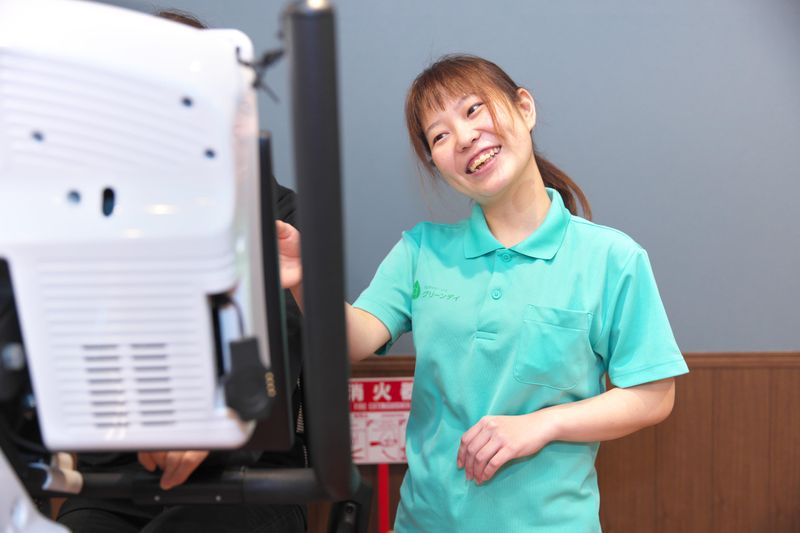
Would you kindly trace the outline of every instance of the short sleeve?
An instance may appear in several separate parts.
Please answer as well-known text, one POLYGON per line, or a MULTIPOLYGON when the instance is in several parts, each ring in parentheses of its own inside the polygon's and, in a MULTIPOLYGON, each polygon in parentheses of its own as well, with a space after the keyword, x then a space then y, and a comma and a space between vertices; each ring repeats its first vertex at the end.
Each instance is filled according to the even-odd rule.
POLYGON ((600 336, 594 347, 595 351, 603 357, 610 380, 615 386, 628 387, 668 378, 687 373, 688 369, 676 342, 658 291, 648 256, 643 249, 637 248, 628 260, 608 297, 609 302, 600 336))
POLYGON ((375 353, 384 354, 401 335, 411 330, 411 306, 413 289, 414 270, 419 251, 419 247, 412 235, 406 232, 382 262, 369 286, 362 293, 352 305, 371 314, 383 323, 389 332, 391 337, 390 341, 375 353))

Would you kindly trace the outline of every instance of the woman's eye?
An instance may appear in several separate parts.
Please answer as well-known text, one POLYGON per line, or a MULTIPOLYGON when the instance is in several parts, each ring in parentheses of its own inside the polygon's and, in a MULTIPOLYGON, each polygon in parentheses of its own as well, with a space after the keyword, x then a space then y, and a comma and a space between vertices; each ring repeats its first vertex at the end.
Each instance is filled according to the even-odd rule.
POLYGON ((467 115, 468 117, 475 113, 483 104, 482 105, 481 101, 470 106, 467 111, 467 115))

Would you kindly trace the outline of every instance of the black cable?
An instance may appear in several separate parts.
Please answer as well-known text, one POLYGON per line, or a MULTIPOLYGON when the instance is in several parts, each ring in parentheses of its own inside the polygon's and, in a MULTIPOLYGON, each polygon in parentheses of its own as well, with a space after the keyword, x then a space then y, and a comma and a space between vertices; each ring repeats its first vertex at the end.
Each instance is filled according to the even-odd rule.
POLYGON ((28 440, 24 438, 13 432, 9 432, 9 437, 15 444, 21 448, 31 452, 35 452, 39 454, 43 454, 48 455, 52 453, 42 445, 28 440))
POLYGON ((239 337, 245 337, 245 328, 243 311, 236 300, 235 301, 230 294, 225 293, 221 294, 213 295, 215 307, 221 309, 227 306, 233 307, 236 313, 238 328, 239 326, 239 337))
POLYGON ((245 331, 244 318, 242 310, 238 303, 233 298, 229 297, 228 302, 234 309, 236 313, 238 323, 240 331, 240 337, 245 337, 245 331))
MULTIPOLYGON (((5 259, 0 258, 0 324, 4 323, 8 320, 13 320, 16 325, 14 295, 11 280, 10 271, 8 263, 5 259)), ((11 340, 0 338, 0 340, 11 340)))
POLYGON ((264 90, 275 102, 279 101, 277 96, 271 88, 265 83, 264 78, 266 71, 278 61, 284 54, 284 49, 279 49, 271 50, 264 52, 258 60, 251 62, 242 60, 240 56, 240 51, 237 47, 237 59, 240 64, 252 68, 255 74, 255 79, 253 83, 253 88, 264 90))

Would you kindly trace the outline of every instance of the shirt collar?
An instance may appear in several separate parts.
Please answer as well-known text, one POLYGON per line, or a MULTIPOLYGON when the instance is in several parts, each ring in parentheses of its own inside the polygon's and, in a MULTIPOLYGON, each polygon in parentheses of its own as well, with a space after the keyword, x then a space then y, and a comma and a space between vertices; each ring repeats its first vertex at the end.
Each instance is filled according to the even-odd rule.
MULTIPOLYGON (((549 260, 555 256, 563 241, 570 218, 570 213, 565 207, 559 194, 555 189, 545 188, 551 201, 551 205, 545 218, 541 225, 530 235, 511 249, 521 254, 534 258, 549 260)), ((481 206, 474 204, 468 223, 467 231, 464 241, 464 252, 466 258, 473 258, 481 256, 504 247, 492 234, 488 227, 481 206)))

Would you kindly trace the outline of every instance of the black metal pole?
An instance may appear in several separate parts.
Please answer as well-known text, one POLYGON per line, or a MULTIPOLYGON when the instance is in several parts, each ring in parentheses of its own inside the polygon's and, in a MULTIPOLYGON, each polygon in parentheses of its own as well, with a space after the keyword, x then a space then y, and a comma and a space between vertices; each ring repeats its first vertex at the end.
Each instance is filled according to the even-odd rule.
POLYGON ((291 4, 285 13, 286 39, 290 68, 296 179, 297 183, 299 228, 302 234, 302 251, 304 295, 304 365, 306 428, 311 459, 321 487, 328 496, 335 500, 347 499, 354 493, 360 483, 357 471, 352 463, 347 381, 349 376, 344 310, 344 279, 339 135, 334 14, 327 1, 310 1, 291 4))
MULTIPOLYGON (((165 492, 159 488, 160 473, 152 474, 143 471, 135 472, 83 472, 84 483, 80 497, 104 499, 112 498, 129 499, 138 505, 221 504, 277 504, 306 503, 326 498, 318 484, 315 473, 310 469, 297 469, 242 468, 222 470, 201 471, 192 476, 192 480, 165 492)), ((60 494, 41 489, 41 484, 28 482, 28 490, 32 496, 48 497, 60 494)))

